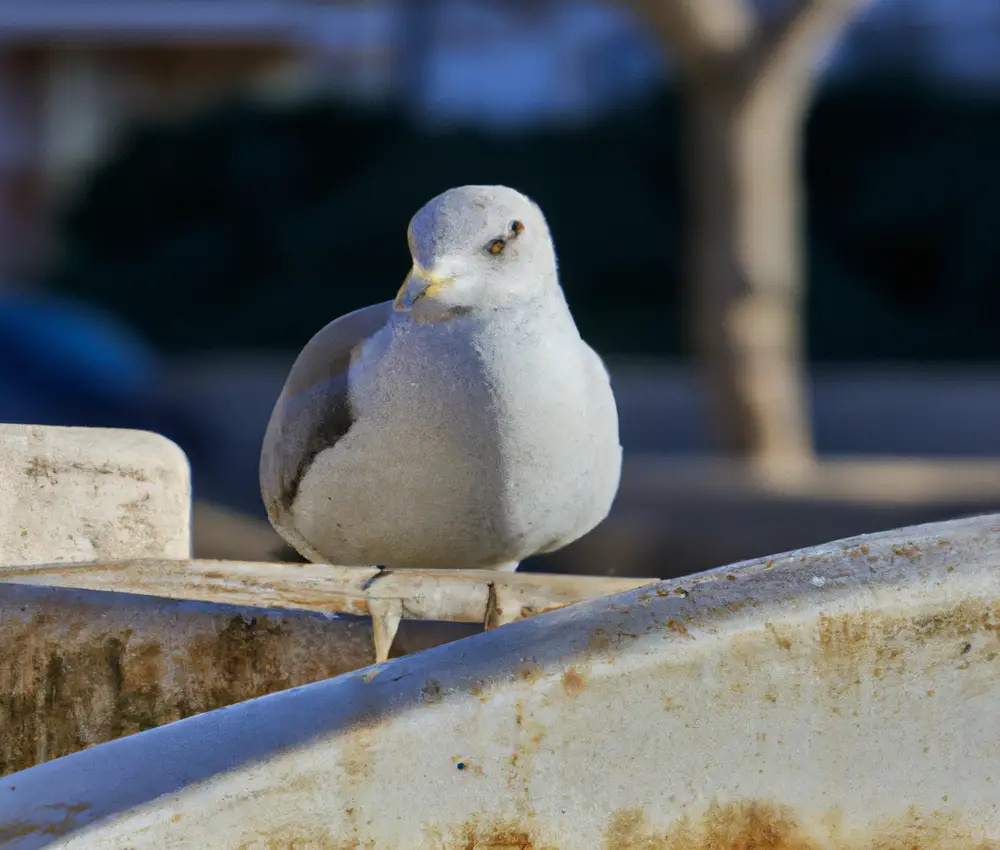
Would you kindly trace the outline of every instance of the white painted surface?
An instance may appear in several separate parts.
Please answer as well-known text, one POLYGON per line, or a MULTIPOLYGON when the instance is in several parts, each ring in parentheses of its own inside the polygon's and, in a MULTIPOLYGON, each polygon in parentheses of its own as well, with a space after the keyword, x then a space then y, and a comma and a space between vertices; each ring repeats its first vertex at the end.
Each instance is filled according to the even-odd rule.
POLYGON ((183 451, 167 438, 149 432, 113 429, 47 427, 0 424, 0 565, 9 566, 44 563, 116 560, 134 558, 188 558, 191 546, 191 492, 189 466, 183 451))
POLYGON ((643 588, 536 617, 386 664, 160 727, 6 777, 0 788, 0 833, 7 847, 123 848, 405 847, 688 848, 1000 848, 1000 550, 1000 515, 847 540, 643 588))

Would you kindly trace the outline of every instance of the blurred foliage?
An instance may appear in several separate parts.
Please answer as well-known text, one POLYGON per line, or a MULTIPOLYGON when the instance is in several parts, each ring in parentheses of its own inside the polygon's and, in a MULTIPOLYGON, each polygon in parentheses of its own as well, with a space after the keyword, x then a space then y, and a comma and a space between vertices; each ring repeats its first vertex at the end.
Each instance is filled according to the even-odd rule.
MULTIPOLYGON (((119 312, 165 350, 298 348, 326 321, 353 308, 392 297, 409 267, 404 228, 413 212, 434 194, 462 183, 507 183, 533 196, 546 212, 556 241, 564 286, 584 335, 605 353, 676 354, 685 349, 680 271, 684 231, 676 96, 665 92, 638 107, 608 117, 596 125, 515 136, 489 136, 465 131, 428 136, 395 112, 364 111, 325 101, 281 107, 231 104, 184 124, 137 126, 111 160, 95 171, 64 217, 61 258, 49 277, 53 287, 119 312)), ((993 332, 1000 308, 1000 98, 962 97, 910 80, 894 78, 820 92, 809 119, 804 169, 809 195, 809 341, 813 359, 908 358, 933 359, 1000 358, 1000 335, 993 332)))

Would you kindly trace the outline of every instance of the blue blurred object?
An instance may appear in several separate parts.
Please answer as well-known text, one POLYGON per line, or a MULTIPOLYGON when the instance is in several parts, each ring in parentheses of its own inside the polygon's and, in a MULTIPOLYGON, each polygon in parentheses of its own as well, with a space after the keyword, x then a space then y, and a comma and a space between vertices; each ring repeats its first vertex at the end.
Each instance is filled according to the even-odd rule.
POLYGON ((199 450, 201 441, 195 422, 158 396, 160 365, 155 353, 126 327, 112 317, 86 305, 66 299, 22 293, 8 292, 0 294, 0 422, 76 426, 134 428, 156 431, 174 440, 190 455, 199 450))

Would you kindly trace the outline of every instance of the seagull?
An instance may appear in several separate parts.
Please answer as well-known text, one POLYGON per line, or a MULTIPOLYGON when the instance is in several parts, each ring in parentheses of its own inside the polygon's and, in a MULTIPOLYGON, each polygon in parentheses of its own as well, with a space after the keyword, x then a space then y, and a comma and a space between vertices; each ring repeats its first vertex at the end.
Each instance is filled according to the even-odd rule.
POLYGON ((554 245, 542 210, 524 194, 503 186, 461 186, 434 197, 412 216, 407 234, 413 266, 394 299, 356 310, 329 323, 310 340, 294 363, 272 413, 262 445, 260 488, 271 524, 290 546, 312 562, 397 569, 474 569, 512 571, 527 557, 556 550, 582 537, 607 517, 619 486, 622 458, 616 405, 607 370, 598 354, 581 338, 559 283, 554 245))

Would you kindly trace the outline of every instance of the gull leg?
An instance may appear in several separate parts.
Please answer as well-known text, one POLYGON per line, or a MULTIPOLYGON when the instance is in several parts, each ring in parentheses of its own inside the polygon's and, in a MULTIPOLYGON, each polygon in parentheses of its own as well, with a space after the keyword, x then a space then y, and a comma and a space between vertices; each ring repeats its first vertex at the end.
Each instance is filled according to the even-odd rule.
POLYGON ((402 616, 402 601, 398 599, 385 599, 369 598, 367 602, 372 623, 373 637, 375 649, 375 663, 379 664, 387 660, 395 636, 398 630, 402 616))

